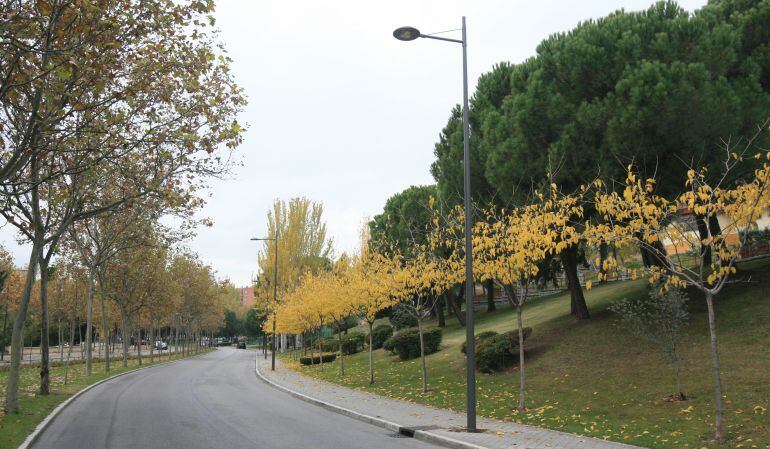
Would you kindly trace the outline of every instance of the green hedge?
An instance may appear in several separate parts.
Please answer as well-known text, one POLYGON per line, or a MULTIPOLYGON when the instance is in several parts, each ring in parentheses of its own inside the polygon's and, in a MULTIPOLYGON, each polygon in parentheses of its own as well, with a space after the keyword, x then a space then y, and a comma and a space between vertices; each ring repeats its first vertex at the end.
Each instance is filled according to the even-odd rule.
MULTIPOLYGON (((518 330, 513 330, 503 334, 495 335, 479 341, 475 356, 477 369, 482 372, 487 373, 494 373, 505 369, 514 363, 519 351, 519 341, 518 330)), ((524 328, 524 341, 532 334, 532 328, 524 328)))
MULTIPOLYGON (((475 335, 475 347, 478 347, 480 341, 485 340, 491 337, 498 335, 498 333, 494 331, 485 331, 475 335)), ((466 353, 467 341, 463 341, 461 345, 460 351, 464 354, 466 353)))
MULTIPOLYGON (((342 350, 344 355, 351 355, 360 352, 363 348, 366 335, 359 333, 351 333, 342 337, 342 350)), ((321 340, 322 351, 327 352, 333 352, 338 353, 340 346, 339 338, 327 338, 321 340)))
MULTIPOLYGON (((320 364, 321 358, 317 355, 300 357, 300 363, 303 365, 311 365, 320 364)), ((337 355, 336 353, 326 353, 322 355, 323 359, 323 362, 326 363, 332 362, 336 359, 337 355)))
POLYGON ((382 348, 385 341, 389 339, 393 335, 394 331, 392 326, 385 324, 375 326, 372 330, 372 336, 371 340, 373 349, 377 349, 382 348))
MULTIPOLYGON (((409 328, 401 331, 395 334, 384 343, 383 347, 397 354, 401 360, 409 360, 420 356, 420 342, 419 333, 416 328, 409 328)), ((423 336, 426 355, 437 352, 440 348, 442 337, 442 331, 438 327, 430 330, 424 331, 423 336)))

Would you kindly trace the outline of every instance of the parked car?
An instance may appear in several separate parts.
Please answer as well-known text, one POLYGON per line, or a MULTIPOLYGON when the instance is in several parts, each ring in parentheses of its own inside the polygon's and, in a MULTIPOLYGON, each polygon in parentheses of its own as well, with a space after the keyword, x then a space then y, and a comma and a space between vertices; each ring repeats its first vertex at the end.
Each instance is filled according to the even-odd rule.
POLYGON ((156 341, 154 345, 155 349, 159 351, 168 350, 168 346, 167 343, 159 340, 157 341, 156 341))

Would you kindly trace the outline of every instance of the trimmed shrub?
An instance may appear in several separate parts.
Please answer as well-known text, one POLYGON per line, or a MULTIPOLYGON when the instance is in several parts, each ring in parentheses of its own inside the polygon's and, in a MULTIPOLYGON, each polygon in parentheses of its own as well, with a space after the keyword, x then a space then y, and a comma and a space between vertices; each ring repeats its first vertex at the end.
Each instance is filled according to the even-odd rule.
MULTIPOLYGON (((320 356, 316 354, 312 356, 306 356, 300 357, 300 363, 303 365, 311 365, 320 364, 321 360, 320 356)), ((325 363, 333 362, 336 359, 337 355, 336 353, 326 353, 322 355, 323 361, 325 363)))
MULTIPOLYGON (((481 341, 497 335, 499 334, 494 331, 486 331, 476 334, 474 338, 475 342, 475 346, 477 347, 481 341)), ((466 352, 467 342, 464 340, 460 347, 461 353, 465 354, 466 352)))
MULTIPOLYGON (((503 370, 513 364, 518 356, 519 346, 518 330, 513 330, 508 332, 490 337, 480 341, 476 350, 476 366, 479 371, 486 373, 493 373, 503 370)), ((524 338, 525 340, 532 334, 532 328, 524 328, 524 338)))
MULTIPOLYGON (((347 355, 354 354, 361 351, 366 337, 364 334, 358 333, 352 333, 346 336, 343 336, 342 341, 342 348, 343 354, 347 355)), ((338 337, 333 337, 331 338, 326 338, 321 340, 322 351, 339 353, 340 343, 338 337)))
POLYGON ((392 326, 385 324, 375 326, 372 330, 372 337, 371 335, 372 347, 373 349, 377 349, 382 348, 385 341, 389 339, 393 335, 394 331, 392 326))
POLYGON ((349 355, 354 354, 360 352, 363 348, 366 335, 359 333, 353 333, 343 338, 342 347, 342 351, 344 355, 349 355))
POLYGON ((390 323, 396 331, 408 328, 417 326, 417 318, 409 312, 408 308, 401 304, 397 304, 399 305, 394 306, 390 318, 390 323))
MULTIPOLYGON (((397 332, 384 343, 383 347, 397 354, 401 360, 409 360, 420 356, 420 339, 418 330, 415 327, 397 332)), ((423 336, 426 355, 437 352, 440 348, 442 337, 442 331, 438 327, 430 330, 424 331, 423 336)))

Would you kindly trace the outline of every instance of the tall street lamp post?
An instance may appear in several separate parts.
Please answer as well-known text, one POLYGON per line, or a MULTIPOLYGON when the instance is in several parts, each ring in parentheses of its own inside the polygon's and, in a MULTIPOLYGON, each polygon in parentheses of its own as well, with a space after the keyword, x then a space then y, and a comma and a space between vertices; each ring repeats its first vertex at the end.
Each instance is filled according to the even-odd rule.
POLYGON ((274 296, 272 312, 273 316, 272 330, 271 359, 271 370, 275 372, 276 333, 276 315, 275 315, 277 303, 277 284, 278 262, 278 232, 276 228, 275 237, 269 238, 251 238, 252 241, 275 241, 274 268, 274 275, 273 284, 274 296))
POLYGON ((461 40, 422 34, 419 30, 413 27, 402 27, 395 30, 392 35, 397 39, 403 41, 412 41, 418 38, 426 38, 462 44, 463 54, 463 139, 464 146, 463 163, 464 174, 465 252, 465 264, 466 278, 465 285, 466 307, 467 400, 467 432, 476 432, 475 361, 473 306, 474 287, 472 271, 472 251, 471 228, 472 219, 471 206, 470 164, 469 149, 469 120, 467 62, 467 42, 465 16, 462 16, 462 36, 461 40))

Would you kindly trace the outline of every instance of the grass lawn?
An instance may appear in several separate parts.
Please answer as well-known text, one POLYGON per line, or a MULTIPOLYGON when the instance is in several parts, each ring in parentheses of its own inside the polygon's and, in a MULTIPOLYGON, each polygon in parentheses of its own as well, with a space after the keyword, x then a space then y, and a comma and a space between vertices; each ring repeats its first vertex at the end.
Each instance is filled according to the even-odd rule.
MULTIPOLYGON (((565 294, 534 300, 525 307, 525 326, 532 326, 534 331, 527 345, 528 412, 519 413, 515 410, 518 396, 518 372, 516 367, 505 373, 490 375, 477 373, 478 413, 482 416, 518 422, 655 448, 684 448, 723 447, 770 448, 770 297, 770 261, 746 263, 740 275, 751 282, 730 285, 717 299, 716 312, 725 398, 725 420, 729 441, 721 447, 705 441, 713 435, 713 386, 705 301, 701 295, 691 291, 689 306, 691 318, 681 341, 684 389, 691 399, 685 402, 668 402, 663 399, 674 393, 674 369, 666 364, 660 350, 622 328, 620 319, 606 308, 613 300, 634 295, 646 295, 646 280, 596 286, 586 295, 592 319, 580 323, 569 316, 569 295, 565 294)), ((465 407, 465 360, 459 349, 466 332, 452 319, 445 329, 442 351, 427 357, 429 393, 421 393, 419 359, 403 362, 382 350, 374 351, 376 384, 368 385, 368 353, 346 357, 344 378, 337 375, 336 362, 321 372, 317 367, 304 367, 286 360, 294 368, 303 373, 347 386, 407 400, 463 412, 465 407)), ((504 309, 492 313, 478 312, 476 333, 491 329, 500 332, 515 329, 515 311, 504 309)))
MULTIPOLYGON (((70 365, 68 371, 68 383, 64 386, 65 365, 51 367, 51 394, 47 396, 36 395, 39 389, 39 365, 23 367, 20 380, 19 414, 5 415, 2 409, 5 402, 5 391, 7 379, 7 369, 0 371, 0 448, 15 448, 20 445, 42 420, 59 404, 86 386, 116 374, 138 368, 138 359, 130 358, 128 362, 128 368, 122 368, 122 358, 112 359, 111 372, 105 372, 103 362, 97 362, 93 364, 93 375, 85 377, 85 363, 78 363, 70 365)), ((143 356, 143 366, 151 365, 149 361, 149 356, 143 356)), ((162 361, 168 361, 168 356, 164 355, 162 361)), ((156 354, 156 364, 160 363, 156 354)))

